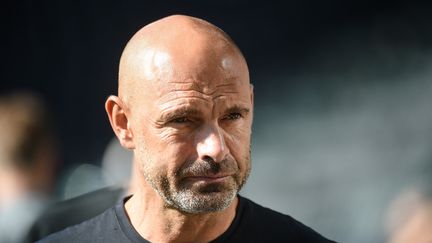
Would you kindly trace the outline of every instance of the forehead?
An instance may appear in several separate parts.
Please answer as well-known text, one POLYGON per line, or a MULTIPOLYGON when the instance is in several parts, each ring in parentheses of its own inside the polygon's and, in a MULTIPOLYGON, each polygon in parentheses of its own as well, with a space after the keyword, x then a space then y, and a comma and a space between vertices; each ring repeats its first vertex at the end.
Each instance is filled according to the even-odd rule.
POLYGON ((217 53, 207 52, 192 56, 184 55, 173 55, 166 52, 158 50, 148 54, 147 63, 151 63, 150 67, 144 68, 145 74, 150 80, 149 84, 153 94, 161 97, 166 94, 178 91, 195 91, 207 95, 213 95, 219 92, 226 92, 233 91, 240 92, 249 88, 249 78, 247 68, 242 57, 231 51, 217 53))

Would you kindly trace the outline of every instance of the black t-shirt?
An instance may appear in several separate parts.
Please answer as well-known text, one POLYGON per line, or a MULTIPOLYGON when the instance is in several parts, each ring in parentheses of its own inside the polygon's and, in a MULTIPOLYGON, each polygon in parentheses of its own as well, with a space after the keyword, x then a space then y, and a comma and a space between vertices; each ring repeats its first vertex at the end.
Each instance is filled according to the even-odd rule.
POLYGON ((103 188, 63 201, 58 202, 51 205, 41 214, 32 227, 26 238, 22 243, 32 243, 45 237, 51 234, 80 223, 90 219, 102 213, 106 210, 112 207, 124 197, 126 193, 126 191, 122 185, 115 185, 103 188))
MULTIPOLYGON (((282 242, 305 243, 317 243, 334 242, 324 238, 324 237, 291 217, 261 206, 243 197, 239 196, 239 202, 233 222, 225 232, 212 242, 218 243, 223 242, 282 242)), ((142 243, 148 241, 141 237, 133 227, 128 218, 124 209, 124 202, 127 198, 115 206, 107 210, 102 214, 80 224, 71 227, 42 239, 41 243, 59 242, 64 243, 74 242, 87 243, 117 243, 121 242, 128 243, 142 243)))

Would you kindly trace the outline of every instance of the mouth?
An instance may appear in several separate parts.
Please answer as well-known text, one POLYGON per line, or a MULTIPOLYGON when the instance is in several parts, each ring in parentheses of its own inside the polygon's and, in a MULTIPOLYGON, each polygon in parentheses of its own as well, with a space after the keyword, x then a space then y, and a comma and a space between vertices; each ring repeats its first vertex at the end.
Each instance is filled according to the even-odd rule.
POLYGON ((219 183, 223 182, 227 180, 232 176, 230 175, 206 175, 204 176, 191 176, 184 178, 188 181, 193 182, 212 183, 219 183))

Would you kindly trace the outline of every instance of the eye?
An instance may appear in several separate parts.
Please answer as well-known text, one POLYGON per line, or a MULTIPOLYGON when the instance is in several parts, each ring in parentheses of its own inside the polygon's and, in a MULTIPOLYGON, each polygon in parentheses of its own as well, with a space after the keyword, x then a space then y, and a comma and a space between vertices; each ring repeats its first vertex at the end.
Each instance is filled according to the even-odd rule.
POLYGON ((170 121, 170 123, 182 124, 190 122, 190 120, 188 118, 184 117, 178 117, 180 118, 176 118, 170 121))
POLYGON ((229 114, 222 118, 224 119, 221 120, 237 120, 243 117, 242 116, 240 113, 231 113, 229 114))

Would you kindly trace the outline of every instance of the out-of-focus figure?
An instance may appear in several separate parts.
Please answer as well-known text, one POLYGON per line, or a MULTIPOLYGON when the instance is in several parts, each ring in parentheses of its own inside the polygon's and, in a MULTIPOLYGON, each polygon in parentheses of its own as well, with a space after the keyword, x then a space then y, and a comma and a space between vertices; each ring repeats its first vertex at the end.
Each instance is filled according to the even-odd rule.
MULTIPOLYGON (((34 242, 48 235, 84 221, 94 217, 100 214, 117 203, 127 195, 131 194, 136 186, 136 176, 131 175, 137 173, 137 168, 132 168, 132 152, 123 148, 117 138, 113 138, 109 143, 104 153, 102 163, 102 172, 106 177, 108 186, 94 191, 90 192, 62 201, 52 204, 38 217, 28 235, 26 242, 34 242)), ((77 183, 73 179, 71 183, 77 183)))
POLYGON ((50 192, 53 186, 56 161, 56 155, 55 144, 50 121, 45 106, 37 96, 29 93, 15 93, 0 97, 0 242, 4 243, 15 242, 22 242, 33 222, 47 204, 50 192))
POLYGON ((388 240, 389 243, 432 243, 432 190, 416 187, 405 191, 392 203, 389 210, 387 226, 389 235, 388 240))

